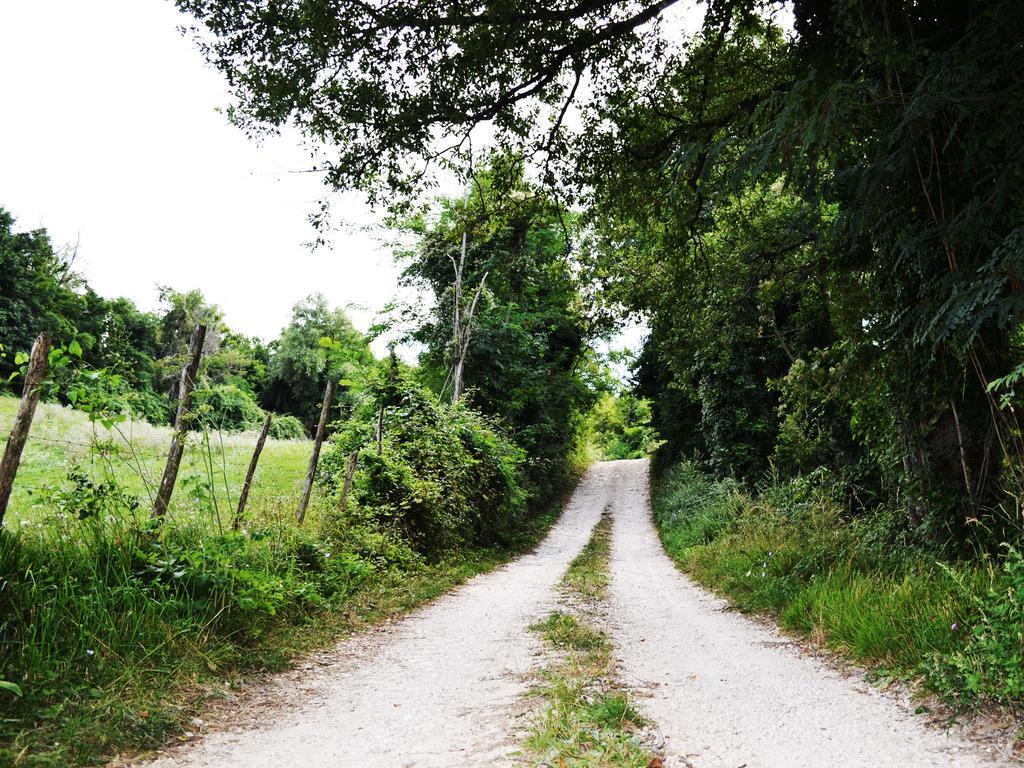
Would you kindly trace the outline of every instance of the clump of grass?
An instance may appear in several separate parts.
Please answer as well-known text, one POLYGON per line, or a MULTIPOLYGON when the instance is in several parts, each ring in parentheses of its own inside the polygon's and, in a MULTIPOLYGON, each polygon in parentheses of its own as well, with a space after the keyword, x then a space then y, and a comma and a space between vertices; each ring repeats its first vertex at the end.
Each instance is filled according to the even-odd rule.
POLYGON ((540 765, 577 766, 622 766, 626 768, 644 768, 650 764, 652 754, 640 744, 639 733, 646 721, 630 703, 628 691, 616 683, 612 644, 606 634, 592 624, 599 606, 607 591, 611 517, 606 510, 581 554, 571 564, 563 581, 572 611, 557 611, 532 626, 557 653, 557 659, 538 672, 536 694, 545 700, 546 706, 534 723, 525 745, 540 765))
POLYGON ((611 645, 605 634, 569 614, 555 612, 531 628, 537 631, 560 652, 560 659, 540 671, 536 694, 544 698, 546 703, 543 713, 535 720, 525 745, 541 765, 580 766, 622 766, 630 768, 644 768, 651 761, 651 753, 640 744, 638 733, 645 723, 644 718, 630 705, 628 693, 615 684, 611 645))
MULTIPOLYGON (((546 619, 531 626, 532 631, 538 632, 550 643, 555 647, 577 653, 587 653, 591 654, 606 653, 610 647, 607 637, 602 633, 581 622, 573 615, 560 612, 556 612, 549 615, 546 619)), ((596 662, 602 660, 595 658, 596 662)))
POLYGON ((603 513, 590 538, 579 555, 571 563, 563 579, 563 584, 577 595, 590 600, 602 600, 607 597, 608 579, 607 564, 610 552, 612 518, 607 508, 603 513))
POLYGON ((883 509, 868 517, 848 518, 826 490, 803 479, 767 485, 755 496, 742 492, 732 481, 715 481, 686 463, 669 471, 654 492, 655 521, 667 552, 700 583, 724 594, 743 611, 770 613, 786 628, 813 638, 857 661, 886 670, 886 677, 917 678, 928 688, 959 703, 989 700, 1012 705, 1024 704, 1024 676, 1019 672, 1024 650, 1020 640, 1024 617, 1016 593, 1024 594, 1024 568, 1014 569, 1012 552, 1000 570, 984 562, 938 562, 935 555, 893 537, 902 534, 892 515, 883 509))

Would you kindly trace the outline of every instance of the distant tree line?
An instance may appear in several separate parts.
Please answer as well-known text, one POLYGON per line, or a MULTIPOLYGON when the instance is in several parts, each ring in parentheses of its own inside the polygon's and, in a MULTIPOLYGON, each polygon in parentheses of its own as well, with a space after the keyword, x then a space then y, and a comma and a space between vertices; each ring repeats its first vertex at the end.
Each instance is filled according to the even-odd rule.
MULTIPOLYGON (((275 418, 272 434, 277 437, 303 437, 316 422, 329 368, 321 339, 327 336, 366 362, 373 360, 366 340, 340 309, 331 309, 322 295, 313 295, 299 302, 279 339, 269 342, 232 331, 224 321, 222 312, 197 289, 183 292, 167 287, 159 288, 161 308, 154 312, 140 310, 129 298, 102 298, 74 268, 73 253, 55 248, 46 230, 17 231, 12 214, 0 208, 0 378, 12 393, 20 392, 15 355, 30 348, 38 332, 50 331, 57 346, 75 343, 82 349, 81 361, 86 366, 116 373, 126 384, 133 413, 154 424, 168 424, 173 417, 179 378, 192 328, 200 322, 208 326, 196 412, 210 426, 231 431, 258 428, 267 409, 287 418, 275 418)), ((66 401, 66 392, 58 384, 56 396, 66 401)))

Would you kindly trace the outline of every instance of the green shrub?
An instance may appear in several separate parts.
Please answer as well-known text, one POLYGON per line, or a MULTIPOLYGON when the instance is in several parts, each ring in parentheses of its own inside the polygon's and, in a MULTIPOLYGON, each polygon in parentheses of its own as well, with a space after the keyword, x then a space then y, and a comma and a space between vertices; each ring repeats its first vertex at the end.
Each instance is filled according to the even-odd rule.
POLYGON ((361 451, 351 494, 357 506, 385 527, 397 531, 416 551, 433 555, 467 545, 507 543, 525 520, 525 495, 521 487, 522 452, 475 411, 460 405, 443 404, 431 391, 392 370, 384 417, 379 454, 372 438, 378 412, 371 402, 359 408, 322 458, 321 482, 336 490, 342 485, 350 453, 361 451))
POLYGON ((928 674, 933 684, 941 690, 956 691, 962 700, 984 699, 1014 705, 1024 702, 1024 557, 1016 548, 1009 548, 999 574, 990 580, 981 592, 976 583, 968 582, 962 574, 949 570, 959 592, 971 607, 970 615, 951 628, 965 636, 964 646, 950 655, 937 655, 928 666, 928 674))
POLYGON ((213 429, 218 429, 231 432, 260 428, 265 415, 251 394, 233 384, 218 384, 196 390, 193 400, 194 423, 213 429))
POLYGON ((271 425, 268 433, 271 438, 279 440, 302 439, 306 439, 308 436, 301 420, 294 416, 290 415, 275 415, 271 421, 271 425))
POLYGON ((171 404, 165 396, 156 393, 149 389, 131 390, 127 396, 130 409, 134 416, 151 424, 157 425, 170 423, 172 416, 171 404))

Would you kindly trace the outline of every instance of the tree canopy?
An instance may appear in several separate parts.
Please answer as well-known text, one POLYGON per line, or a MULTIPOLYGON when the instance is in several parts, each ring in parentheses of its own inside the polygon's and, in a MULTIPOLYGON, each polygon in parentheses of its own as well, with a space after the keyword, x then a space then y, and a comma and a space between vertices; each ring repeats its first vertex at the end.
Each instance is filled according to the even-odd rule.
POLYGON ((366 364, 373 360, 364 335, 356 330, 342 309, 331 309, 322 294, 314 294, 294 305, 291 322, 283 329, 279 338, 272 345, 265 387, 261 398, 264 405, 271 410, 291 414, 301 419, 309 430, 317 423, 325 386, 329 377, 339 378, 341 373, 332 367, 329 352, 322 342, 325 338, 336 342, 353 360, 366 364))
POLYGON ((329 184, 411 194, 431 161, 467 167, 474 128, 489 123, 498 146, 529 161, 554 194, 576 200, 584 216, 582 231, 611 298, 650 317, 653 331, 640 373, 666 434, 680 435, 674 449, 700 448, 717 471, 752 479, 779 462, 795 471, 818 462, 839 463, 876 498, 901 498, 912 523, 931 522, 944 536, 982 513, 994 513, 1023 455, 1011 384, 1021 373, 1024 152, 1016 134, 1024 116, 1024 8, 1011 0, 988 2, 797 0, 788 5, 754 0, 715 0, 706 6, 701 30, 687 37, 678 14, 690 6, 673 0, 521 3, 403 1, 359 4, 311 0, 242 5, 221 0, 179 0, 200 21, 199 37, 211 61, 227 74, 236 94, 233 117, 254 132, 294 123, 318 146, 329 184))
POLYGON ((608 324, 598 307, 585 304, 585 289, 577 261, 569 257, 568 243, 575 225, 543 191, 523 181, 521 165, 496 158, 476 176, 464 199, 443 199, 435 216, 410 222, 420 236, 417 246, 408 253, 404 282, 427 290, 435 299, 417 323, 411 337, 426 347, 420 358, 424 376, 442 395, 451 392, 456 361, 454 330, 456 269, 460 261, 463 234, 466 238, 465 262, 460 274, 464 287, 463 305, 471 305, 471 295, 479 293, 465 340, 464 373, 467 403, 498 419, 528 456, 527 475, 533 494, 545 495, 567 475, 594 392, 585 377, 591 342, 608 324))

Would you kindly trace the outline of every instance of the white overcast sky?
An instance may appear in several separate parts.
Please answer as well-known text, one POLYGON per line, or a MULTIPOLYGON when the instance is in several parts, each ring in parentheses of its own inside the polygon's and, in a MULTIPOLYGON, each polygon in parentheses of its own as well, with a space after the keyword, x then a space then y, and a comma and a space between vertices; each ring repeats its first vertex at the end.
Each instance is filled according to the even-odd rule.
MULTIPOLYGON (((196 287, 224 310, 226 322, 237 331, 271 340, 288 321, 292 304, 311 293, 322 292, 334 306, 348 307, 351 318, 363 329, 395 294, 398 271, 379 233, 372 234, 378 219, 357 194, 334 197, 335 220, 353 222, 334 235, 330 246, 312 250, 304 245, 315 236, 307 218, 325 192, 316 174, 294 173, 311 165, 295 137, 271 139, 258 146, 217 111, 228 103, 226 84, 177 28, 187 20, 166 0, 0 0, 0 66, 4 112, 0 125, 0 205, 15 215, 17 230, 46 227, 57 246, 78 244, 76 267, 101 296, 128 296, 144 309, 156 308, 158 284, 185 291, 196 287)), ((639 326, 630 328, 615 346, 636 346, 643 331, 639 326)))
POLYGON ((336 207, 337 218, 358 223, 336 234, 330 247, 311 250, 304 245, 315 236, 306 218, 324 192, 317 175, 290 173, 311 166, 297 140, 277 139, 256 145, 216 110, 228 103, 226 84, 177 28, 185 20, 168 0, 0 0, 0 70, 3 74, 4 115, 0 127, 0 204, 17 217, 17 229, 46 227, 57 245, 78 243, 77 266, 101 296, 127 296, 147 310, 157 304, 157 284, 183 290, 198 288, 225 311, 227 324, 241 332, 272 339, 289 319, 291 305, 312 292, 323 292, 334 306, 363 305, 367 310, 349 312, 362 328, 394 293, 397 270, 387 250, 365 228, 376 220, 357 195, 343 196, 336 207))

